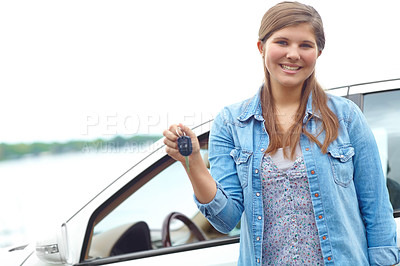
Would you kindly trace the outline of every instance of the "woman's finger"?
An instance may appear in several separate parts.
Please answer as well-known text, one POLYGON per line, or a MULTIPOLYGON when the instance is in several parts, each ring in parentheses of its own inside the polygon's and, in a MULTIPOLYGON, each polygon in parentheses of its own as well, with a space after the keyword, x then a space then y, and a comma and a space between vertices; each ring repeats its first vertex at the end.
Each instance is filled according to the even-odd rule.
POLYGON ((173 142, 177 140, 178 136, 174 133, 169 130, 165 130, 163 133, 164 137, 173 142))
POLYGON ((166 137, 165 136, 163 143, 164 141, 164 144, 171 148, 172 148, 177 150, 178 148, 178 146, 176 140, 172 140, 166 137))

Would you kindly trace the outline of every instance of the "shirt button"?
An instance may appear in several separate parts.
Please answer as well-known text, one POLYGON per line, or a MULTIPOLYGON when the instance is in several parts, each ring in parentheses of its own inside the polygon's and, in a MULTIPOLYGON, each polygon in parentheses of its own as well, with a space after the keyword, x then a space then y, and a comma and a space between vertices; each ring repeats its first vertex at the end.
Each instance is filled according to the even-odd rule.
POLYGON ((344 155, 340 155, 340 158, 344 158, 344 155))
POLYGON ((255 173, 258 173, 260 171, 257 169, 255 169, 255 173))
POLYGON ((327 258, 329 262, 330 261, 333 259, 330 257, 327 258))
POLYGON ((261 148, 261 152, 264 152, 265 149, 263 148, 261 148))
POLYGON ((258 262, 256 263, 260 263, 260 259, 255 260, 258 262))
POLYGON ((259 197, 260 195, 259 191, 258 193, 257 191, 256 196, 259 197))
POLYGON ((323 236, 322 239, 325 240, 326 240, 326 236, 323 236))
POLYGON ((309 151, 309 148, 304 149, 307 151, 309 151))
POLYGON ((260 216, 258 216, 257 219, 260 220, 263 218, 260 216))
POLYGON ((318 218, 321 219, 324 217, 321 215, 319 215, 318 218))
POLYGON ((319 194, 317 193, 315 193, 315 197, 319 197, 319 194))
POLYGON ((315 174, 315 171, 313 170, 312 169, 311 174, 315 174))
POLYGON ((256 240, 259 241, 260 241, 260 237, 257 237, 256 240))

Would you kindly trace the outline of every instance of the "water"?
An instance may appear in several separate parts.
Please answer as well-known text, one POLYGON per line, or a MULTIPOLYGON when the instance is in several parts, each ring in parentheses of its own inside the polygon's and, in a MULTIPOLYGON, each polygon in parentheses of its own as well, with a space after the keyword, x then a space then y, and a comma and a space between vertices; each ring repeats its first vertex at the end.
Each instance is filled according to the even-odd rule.
POLYGON ((40 231, 60 218, 69 218, 64 215, 74 213, 108 184, 134 165, 144 154, 140 152, 125 151, 119 152, 115 151, 105 152, 84 152, 52 156, 33 157, 16 160, 0 162, 0 248, 23 243, 34 240, 40 231))

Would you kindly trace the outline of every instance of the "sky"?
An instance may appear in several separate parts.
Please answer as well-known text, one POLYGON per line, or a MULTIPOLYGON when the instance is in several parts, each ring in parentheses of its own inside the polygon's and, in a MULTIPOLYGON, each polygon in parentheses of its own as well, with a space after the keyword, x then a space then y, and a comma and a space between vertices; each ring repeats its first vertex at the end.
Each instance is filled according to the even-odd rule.
MULTIPOLYGON (((262 62, 256 46, 258 30, 261 19, 266 10, 280 1, 204 0, 200 1, 184 0, 119 0, 115 1, 93 0, 34 0, 0 0, 0 139, 0 143, 34 142, 39 141, 45 142, 107 138, 117 135, 130 136, 137 134, 159 134, 171 124, 182 122, 190 127, 211 119, 225 106, 252 97, 257 91, 263 80, 262 62)), ((326 38, 326 47, 318 60, 316 70, 317 78, 324 88, 328 88, 371 81, 399 78, 400 42, 398 13, 400 1, 394 0, 369 1, 347 0, 325 1, 315 0, 300 1, 314 6, 320 14, 324 22, 326 38)))

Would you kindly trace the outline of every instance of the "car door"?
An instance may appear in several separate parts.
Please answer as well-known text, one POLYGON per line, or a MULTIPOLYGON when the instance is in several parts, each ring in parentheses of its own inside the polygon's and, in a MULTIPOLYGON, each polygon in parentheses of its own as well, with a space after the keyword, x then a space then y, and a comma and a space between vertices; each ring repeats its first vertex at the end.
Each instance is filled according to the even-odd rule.
POLYGON ((363 111, 368 122, 373 132, 379 148, 382 165, 386 180, 390 198, 394 211, 395 218, 400 216, 400 89, 392 90, 370 93, 363 95, 363 111))
MULTIPOLYGON (((226 235, 215 230, 198 210, 193 200, 193 191, 189 180, 184 169, 180 163, 165 155, 150 167, 138 175, 130 182, 98 208, 92 215, 89 222, 85 239, 82 250, 81 261, 78 265, 131 265, 133 262, 138 265, 236 265, 239 252, 239 227, 226 235), (188 222, 190 227, 197 227, 205 239, 201 239, 194 231, 188 229, 188 222), (165 245, 166 233, 168 233, 171 247, 165 245), (169 219, 182 216, 187 217, 185 223, 178 219, 169 219), (179 216, 170 214, 179 213, 179 216)), ((208 131, 198 136, 201 146, 201 150, 204 160, 207 166, 208 131)))

